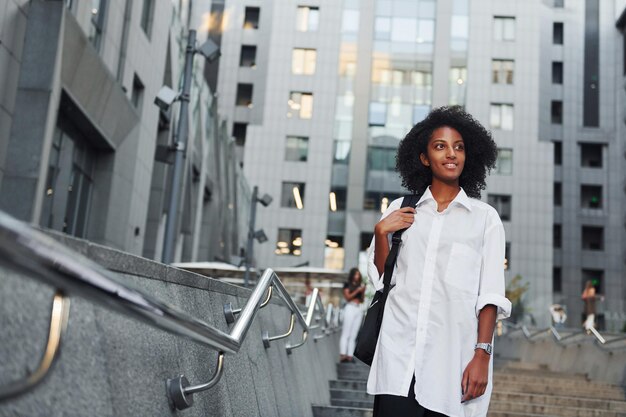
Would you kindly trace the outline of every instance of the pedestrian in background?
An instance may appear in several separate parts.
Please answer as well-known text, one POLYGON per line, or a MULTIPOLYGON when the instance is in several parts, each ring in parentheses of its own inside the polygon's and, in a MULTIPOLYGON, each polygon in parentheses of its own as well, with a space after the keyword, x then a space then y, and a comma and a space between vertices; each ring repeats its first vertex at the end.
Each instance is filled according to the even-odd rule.
POLYGON ((382 290, 384 264, 390 249, 391 237, 394 232, 408 228, 401 236, 401 243, 384 312, 380 333, 367 385, 368 394, 375 395, 374 416, 423 416, 486 417, 492 388, 492 341, 496 319, 510 316, 511 304, 505 297, 504 263, 505 257, 505 237, 503 225, 496 210, 480 200, 480 191, 485 188, 485 176, 496 163, 497 147, 490 134, 482 125, 460 107, 444 107, 435 109, 411 130, 399 144, 396 163, 403 185, 412 193, 421 196, 415 207, 401 207, 402 197, 391 203, 374 229, 374 238, 368 252, 368 276, 377 290, 382 290))
POLYGON ((355 347, 356 338, 362 321, 362 312, 361 305, 364 299, 365 286, 362 282, 362 277, 360 272, 357 268, 353 268, 349 271, 348 280, 343 287, 343 295, 346 302, 343 312, 343 323, 340 341, 340 362, 354 362, 353 355, 355 347))
POLYGON ((595 327, 595 313, 596 291, 591 280, 588 280, 585 285, 585 287, 581 296, 584 303, 584 309, 586 318, 583 324, 584 329, 588 330, 593 327, 595 327))

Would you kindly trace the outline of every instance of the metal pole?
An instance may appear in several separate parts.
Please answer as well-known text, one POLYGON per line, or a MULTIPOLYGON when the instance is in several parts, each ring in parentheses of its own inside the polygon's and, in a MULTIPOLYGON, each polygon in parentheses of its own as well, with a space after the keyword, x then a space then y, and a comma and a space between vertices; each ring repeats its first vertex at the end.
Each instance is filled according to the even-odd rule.
POLYGON ((249 285, 249 279, 251 263, 253 259, 253 253, 254 233, 256 212, 256 208, 258 193, 258 186, 254 186, 251 201, 250 217, 248 235, 247 246, 245 254, 245 263, 244 286, 246 289, 249 285))
POLYGON ((183 172, 185 163, 188 134, 188 114, 189 98, 191 83, 193 58, 195 53, 196 33, 195 29, 189 31, 183 77, 183 88, 179 99, 181 103, 180 106, 178 128, 175 145, 175 159, 173 169, 173 174, 171 180, 171 192, 165 232, 162 258, 162 262, 169 265, 173 260, 175 247, 176 243, 178 210, 179 208, 183 172))

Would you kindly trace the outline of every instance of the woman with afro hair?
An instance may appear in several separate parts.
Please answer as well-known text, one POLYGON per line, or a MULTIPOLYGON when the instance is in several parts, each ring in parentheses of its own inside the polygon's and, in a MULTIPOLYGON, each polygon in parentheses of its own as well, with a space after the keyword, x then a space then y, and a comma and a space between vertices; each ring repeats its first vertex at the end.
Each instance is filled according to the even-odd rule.
POLYGON ((404 186, 419 198, 415 207, 401 207, 402 198, 393 201, 375 227, 374 238, 368 252, 368 277, 378 291, 383 288, 384 263, 390 249, 391 237, 395 231, 406 229, 402 235, 398 258, 391 280, 392 287, 388 296, 379 337, 367 384, 368 393, 375 395, 374 416, 416 416, 483 417, 487 415, 492 386, 492 341, 496 319, 509 317, 512 303, 504 297, 504 267, 505 239, 503 225, 495 209, 480 200, 487 173, 496 164, 497 148, 490 134, 482 125, 460 107, 441 107, 431 111, 425 119, 413 127, 399 145, 396 162, 404 186))

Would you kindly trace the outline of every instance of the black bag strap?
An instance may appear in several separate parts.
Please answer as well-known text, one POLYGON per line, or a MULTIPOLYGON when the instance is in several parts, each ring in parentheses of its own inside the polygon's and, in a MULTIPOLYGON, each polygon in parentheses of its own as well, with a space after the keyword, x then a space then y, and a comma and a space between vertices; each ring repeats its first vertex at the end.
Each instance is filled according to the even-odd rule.
MULTIPOLYGON (((392 236, 392 245, 389 253, 386 259, 384 269, 384 277, 383 281, 384 285, 384 293, 388 293, 390 289, 391 279, 397 258, 399 249, 401 245, 401 237, 403 232, 409 228, 405 228, 394 232, 392 236)), ((401 208, 410 206, 415 207, 419 200, 419 196, 415 194, 404 196, 401 206, 401 208)))

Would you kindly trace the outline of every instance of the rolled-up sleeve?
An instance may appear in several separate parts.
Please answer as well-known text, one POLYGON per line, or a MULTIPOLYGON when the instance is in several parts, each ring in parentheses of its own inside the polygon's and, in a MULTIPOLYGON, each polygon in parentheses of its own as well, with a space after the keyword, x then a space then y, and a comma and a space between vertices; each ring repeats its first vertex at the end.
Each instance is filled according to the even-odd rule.
MULTIPOLYGON (((375 249, 375 236, 374 236, 368 249, 367 254, 368 255, 367 270, 368 278, 374 287, 376 291, 382 290, 384 286, 383 281, 384 273, 380 275, 374 261, 375 249)), ((401 206, 402 198, 400 198, 393 201, 388 207, 379 220, 383 219, 401 206)), ((391 238, 392 234, 388 234, 388 242, 391 242, 391 238)), ((394 277, 392 276, 391 284, 394 285, 395 283, 394 277)))
POLYGON ((511 310, 511 303, 505 296, 505 282, 504 271, 505 249, 505 235, 504 228, 499 218, 496 214, 494 219, 489 222, 485 231, 482 255, 482 261, 479 291, 476 307, 476 316, 487 305, 495 305, 497 308, 497 319, 504 319, 510 316, 511 310))

